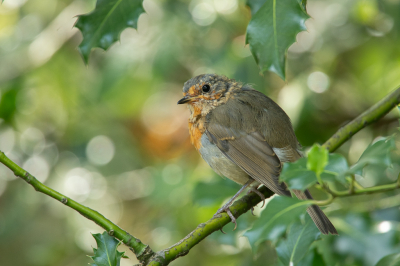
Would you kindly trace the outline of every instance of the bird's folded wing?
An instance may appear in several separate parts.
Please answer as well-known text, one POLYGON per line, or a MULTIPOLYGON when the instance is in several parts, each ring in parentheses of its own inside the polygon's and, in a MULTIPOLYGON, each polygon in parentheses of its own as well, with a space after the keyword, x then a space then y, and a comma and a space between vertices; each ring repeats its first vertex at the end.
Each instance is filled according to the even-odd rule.
POLYGON ((247 133, 239 130, 233 130, 217 124, 213 124, 208 126, 206 133, 210 141, 217 145, 224 155, 240 167, 254 179, 267 187, 277 194, 291 196, 290 192, 286 188, 285 184, 279 182, 279 176, 281 169, 281 162, 271 147, 262 136, 260 133, 256 132, 247 133))

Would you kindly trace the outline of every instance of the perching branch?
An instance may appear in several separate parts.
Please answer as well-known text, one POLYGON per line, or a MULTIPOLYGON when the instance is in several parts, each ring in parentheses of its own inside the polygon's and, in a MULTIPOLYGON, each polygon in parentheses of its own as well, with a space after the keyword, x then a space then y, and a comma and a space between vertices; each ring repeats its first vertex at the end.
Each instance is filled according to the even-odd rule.
POLYGON ((400 87, 364 112, 352 121, 341 128, 330 138, 325 142, 322 146, 329 150, 329 152, 333 152, 360 130, 370 124, 376 121, 387 114, 390 111, 397 105, 400 103, 400 87))
MULTIPOLYGON (((194 230, 184 238, 177 243, 166 249, 160 251, 155 254, 153 258, 150 259, 148 266, 161 266, 168 265, 172 261, 178 258, 178 257, 186 255, 190 250, 193 247, 213 232, 220 230, 227 224, 232 221, 226 213, 222 213, 201 224, 194 230)), ((253 192, 235 201, 230 207, 230 209, 233 215, 237 218, 248 211, 254 206, 258 204, 261 200, 259 196, 253 192)), ((258 190, 267 198, 271 197, 274 193, 264 186, 258 190)))
MULTIPOLYGON (((17 165, 7 157, 4 153, 0 152, 0 162, 13 171, 16 176, 20 177, 35 188, 36 190, 49 196, 77 211, 85 217, 93 221, 103 228, 110 234, 127 245, 143 265, 162 266, 167 265, 178 257, 186 255, 190 250, 193 247, 213 232, 222 229, 224 225, 229 223, 230 219, 226 213, 221 214, 200 225, 193 231, 183 239, 174 245, 168 248, 158 252, 152 251, 150 247, 120 228, 96 211, 84 206, 54 190, 44 185, 33 176, 17 165)), ((385 115, 400 102, 400 87, 363 113, 355 119, 343 127, 328 140, 323 146, 331 152, 335 150, 357 132, 366 126, 374 122, 385 115)), ((260 197, 253 193, 236 200, 230 208, 233 215, 237 218, 261 201, 260 197)), ((374 193, 394 189, 399 187, 398 183, 370 188, 353 188, 347 192, 331 192, 332 199, 337 196, 344 196, 358 194, 374 193)), ((260 190, 266 197, 270 197, 273 193, 263 186, 260 190)))
POLYGON ((145 260, 154 252, 148 247, 150 246, 144 244, 138 239, 134 237, 113 223, 98 212, 87 207, 75 201, 52 189, 44 185, 33 176, 9 159, 4 153, 0 151, 0 162, 10 169, 17 176, 23 179, 37 191, 47 195, 57 200, 67 206, 75 210, 88 219, 93 221, 101 227, 105 229, 108 233, 121 241, 130 248, 131 251, 135 253, 137 257, 140 261, 145 260))

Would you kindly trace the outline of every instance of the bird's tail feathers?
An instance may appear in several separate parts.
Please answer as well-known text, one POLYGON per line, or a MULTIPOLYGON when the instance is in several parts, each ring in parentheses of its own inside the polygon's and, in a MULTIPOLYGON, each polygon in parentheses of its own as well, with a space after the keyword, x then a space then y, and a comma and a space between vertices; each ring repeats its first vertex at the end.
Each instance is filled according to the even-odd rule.
MULTIPOLYGON (((307 211, 310 216, 319 230, 320 230, 322 234, 326 234, 326 235, 330 233, 334 235, 338 235, 337 231, 326 215, 325 215, 318 205, 310 205, 312 206, 308 207, 307 211)), ((313 199, 311 195, 308 190, 307 190, 303 192, 299 190, 293 190, 294 194, 300 199, 305 200, 309 199, 313 199)))

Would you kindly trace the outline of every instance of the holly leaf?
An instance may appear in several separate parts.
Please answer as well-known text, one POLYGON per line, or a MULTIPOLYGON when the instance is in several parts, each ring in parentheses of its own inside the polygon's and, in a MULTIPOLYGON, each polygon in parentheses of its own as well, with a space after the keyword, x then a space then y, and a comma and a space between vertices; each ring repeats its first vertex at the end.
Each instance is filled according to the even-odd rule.
POLYGON ((345 185, 347 182, 345 178, 345 176, 349 168, 347 161, 342 155, 338 154, 329 154, 328 159, 328 164, 325 166, 324 170, 321 174, 321 179, 327 181, 334 181, 335 179, 345 185))
POLYGON ((296 41, 296 35, 300 32, 306 29, 305 22, 309 17, 303 8, 303 1, 299 0, 249 0, 247 3, 251 10, 252 16, 247 28, 246 43, 250 45, 250 49, 262 73, 268 70, 277 74, 283 79, 285 79, 285 72, 286 56, 288 48, 296 41))
POLYGON ((95 10, 90 13, 79 16, 75 25, 82 33, 83 39, 78 48, 84 60, 85 64, 87 64, 91 50, 96 47, 102 48, 103 50, 107 50, 112 44, 119 40, 120 35, 123 30, 128 27, 137 28, 137 22, 139 17, 144 11, 142 4, 143 0, 97 0, 95 10))
POLYGON ((308 252, 309 248, 314 241, 318 239, 320 233, 318 229, 314 224, 310 217, 306 216, 304 223, 298 221, 291 225, 290 230, 286 238, 279 243, 276 248, 277 253, 278 257, 282 264, 287 266, 292 265, 298 265, 298 264, 308 252))
POLYGON ((97 249, 93 247, 94 256, 90 256, 95 263, 90 264, 93 266, 120 266, 120 260, 124 256, 124 252, 118 252, 117 248, 121 243, 111 236, 105 231, 101 234, 92 234, 96 241, 97 245, 97 249))
POLYGON ((261 214, 260 218, 254 223, 253 227, 244 234, 248 239, 254 251, 255 251, 260 243, 266 240, 277 241, 281 235, 285 232, 289 224, 290 224, 306 211, 307 207, 311 205, 310 201, 304 201, 293 198, 279 196, 275 196, 270 200, 265 209, 261 214))
POLYGON ((393 137, 387 137, 377 141, 368 147, 363 153, 357 163, 352 166, 347 172, 348 174, 359 173, 364 167, 368 165, 383 166, 388 166, 391 164, 390 151, 395 149, 395 142, 393 137))
POLYGON ((317 182, 316 174, 312 171, 307 169, 307 158, 301 158, 295 162, 291 163, 285 163, 280 176, 280 180, 286 182, 290 189, 294 189, 303 190, 303 191, 317 182))
POLYGON ((304 10, 305 12, 306 10, 306 8, 307 0, 297 0, 301 6, 304 10))
POLYGON ((254 17, 254 14, 258 12, 259 9, 263 6, 266 1, 267 0, 247 0, 246 5, 250 7, 252 17, 253 15, 254 17))
POLYGON ((286 183, 290 189, 297 189, 303 191, 318 182, 316 172, 320 172, 321 179, 325 181, 334 182, 335 180, 339 181, 343 184, 347 183, 345 176, 348 175, 349 166, 345 158, 339 154, 328 154, 327 150, 318 145, 314 145, 308 154, 308 158, 301 158, 294 162, 289 162, 284 164, 280 177, 280 180, 286 183))
POLYGON ((379 260, 376 266, 400 266, 400 255, 399 253, 395 253, 386 256, 379 260))
POLYGON ((349 167, 347 161, 344 156, 340 154, 333 153, 328 155, 328 162, 324 169, 324 171, 330 172, 341 173, 347 171, 349 167))
POLYGON ((319 175, 323 172, 325 167, 328 163, 328 150, 322 147, 318 144, 314 144, 308 153, 307 168, 312 171, 313 171, 318 175, 319 175))

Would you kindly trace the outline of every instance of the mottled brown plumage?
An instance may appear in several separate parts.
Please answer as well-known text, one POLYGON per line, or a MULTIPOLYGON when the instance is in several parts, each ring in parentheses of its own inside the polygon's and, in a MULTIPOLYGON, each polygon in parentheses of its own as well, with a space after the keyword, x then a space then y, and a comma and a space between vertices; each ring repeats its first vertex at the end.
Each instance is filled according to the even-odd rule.
MULTIPOLYGON (((188 103, 190 112, 189 129, 192 143, 200 153, 204 160, 219 174, 225 176, 244 186, 239 192, 252 183, 263 184, 278 195, 291 196, 285 184, 278 181, 283 162, 292 162, 301 157, 300 147, 291 124, 290 120, 286 114, 276 103, 266 96, 248 86, 222 76, 207 74, 193 78, 185 83, 183 90, 185 96, 177 103, 188 103)), ((336 230, 329 220, 318 206, 312 205, 307 211, 321 232, 325 234, 337 234, 336 230)), ((295 190, 294 194, 300 199, 313 199, 308 191, 303 192, 295 190)), ((236 222, 229 210, 229 206, 238 193, 230 201, 217 212, 227 211, 233 221, 236 222)))

